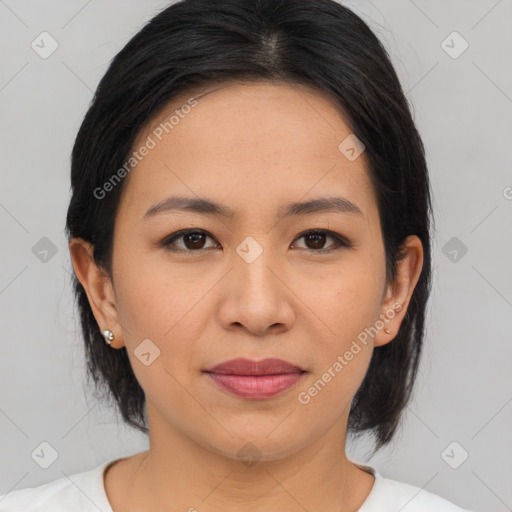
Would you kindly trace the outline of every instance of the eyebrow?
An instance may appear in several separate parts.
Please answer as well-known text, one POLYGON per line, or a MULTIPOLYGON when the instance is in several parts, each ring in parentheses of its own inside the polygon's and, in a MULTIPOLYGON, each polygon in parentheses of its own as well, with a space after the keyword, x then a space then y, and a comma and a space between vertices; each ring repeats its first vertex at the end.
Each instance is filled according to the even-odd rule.
MULTIPOLYGON (((232 218, 236 216, 236 211, 225 205, 220 204, 205 198, 192 198, 181 196, 171 196, 155 204, 149 208, 143 216, 143 221, 160 214, 178 210, 179 211, 187 211, 212 216, 228 218, 232 218)), ((322 197, 311 200, 302 202, 294 202, 280 207, 277 213, 278 217, 298 216, 317 213, 332 212, 354 215, 364 217, 363 213, 359 207, 344 197, 322 197)))

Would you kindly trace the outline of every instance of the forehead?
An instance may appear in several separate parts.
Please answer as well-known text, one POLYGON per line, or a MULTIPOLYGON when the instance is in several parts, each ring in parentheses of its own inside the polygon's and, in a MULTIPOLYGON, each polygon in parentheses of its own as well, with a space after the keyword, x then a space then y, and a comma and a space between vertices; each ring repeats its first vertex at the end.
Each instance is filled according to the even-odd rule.
POLYGON ((303 85, 265 82, 215 84, 182 94, 166 105, 140 133, 133 148, 134 152, 145 146, 152 147, 129 173, 121 204, 130 205, 130 211, 140 219, 150 205, 176 192, 189 196, 210 197, 254 214, 271 203, 277 208, 284 202, 298 201, 308 196, 331 195, 334 190, 356 204, 364 211, 372 208, 374 202, 373 191, 367 172, 365 153, 352 162, 340 151, 339 145, 352 133, 340 110, 326 94, 303 85))

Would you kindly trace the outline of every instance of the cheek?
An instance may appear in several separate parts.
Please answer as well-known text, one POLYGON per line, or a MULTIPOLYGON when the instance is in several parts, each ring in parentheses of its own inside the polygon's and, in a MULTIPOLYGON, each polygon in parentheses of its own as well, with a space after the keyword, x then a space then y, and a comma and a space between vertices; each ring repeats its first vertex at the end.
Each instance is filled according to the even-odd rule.
POLYGON ((373 344, 372 339, 374 332, 372 328, 379 317, 382 288, 382 276, 373 271, 369 271, 367 265, 353 266, 342 275, 333 276, 329 281, 329 286, 322 287, 322 292, 312 298, 313 310, 326 328, 322 329, 325 333, 324 341, 315 345, 318 365, 314 372, 321 375, 326 374, 324 380, 332 380, 331 388, 345 387, 348 393, 350 389, 355 392, 365 373, 371 357, 373 344), (331 377, 335 374, 336 378, 331 377))
POLYGON ((130 257, 120 258, 116 263, 116 299, 121 323, 129 332, 139 336, 148 337, 163 342, 175 332, 183 328, 191 314, 195 316, 196 306, 204 295, 214 282, 214 276, 191 276, 189 271, 181 266, 167 264, 162 257, 154 258, 150 255, 133 251, 130 257))
POLYGON ((204 295, 213 287, 219 278, 209 273, 202 275, 197 272, 193 275, 179 267, 174 268, 154 261, 148 263, 151 259, 142 257, 138 260, 132 256, 118 263, 118 279, 116 283, 116 297, 120 321, 123 328, 124 340, 134 372, 145 391, 158 394, 160 388, 166 388, 165 395, 161 399, 165 401, 179 401, 183 391, 176 381, 183 382, 190 380, 191 371, 197 371, 198 363, 198 356, 201 352, 198 342, 211 319, 210 303, 204 295), (153 350, 158 354, 148 366, 144 366, 138 358, 138 354, 153 350), (152 342, 142 346, 143 341, 148 339, 152 342))
POLYGON ((298 406, 301 416, 301 422, 305 424, 318 425, 319 421, 324 426, 331 426, 343 416, 348 415, 352 401, 366 374, 373 351, 371 343, 365 344, 356 340, 352 342, 348 339, 342 339, 338 338, 322 356, 318 356, 316 368, 298 392, 297 396, 298 406))
POLYGON ((330 315, 329 319, 334 331, 343 338, 357 335, 359 331, 373 324, 379 313, 381 304, 380 300, 383 290, 383 273, 378 271, 378 262, 372 262, 373 269, 370 264, 366 265, 361 260, 357 265, 349 266, 342 275, 337 275, 330 280, 329 288, 324 290, 324 297, 322 301, 330 315))
POLYGON ((321 319, 330 328, 325 330, 326 334, 321 341, 314 345, 315 363, 311 376, 299 392, 298 401, 304 405, 304 414, 313 421, 317 417, 321 417, 328 424, 337 420, 340 414, 347 413, 352 399, 365 377, 373 352, 373 344, 369 328, 372 324, 378 307, 377 295, 373 280, 353 279, 341 281, 337 290, 329 295, 325 295, 322 303, 316 302, 317 305, 323 304, 321 319))
POLYGON ((151 396, 165 403, 183 407, 181 401, 186 399, 178 382, 183 382, 189 378, 189 373, 197 364, 197 340, 203 327, 198 319, 209 318, 201 301, 206 289, 181 273, 164 273, 154 266, 137 266, 136 269, 120 262, 116 291, 116 297, 120 322, 122 326, 125 345, 136 377, 145 391, 151 396), (149 362, 146 366, 142 355, 149 352, 149 362), (181 292, 182 288, 186 293, 181 292))

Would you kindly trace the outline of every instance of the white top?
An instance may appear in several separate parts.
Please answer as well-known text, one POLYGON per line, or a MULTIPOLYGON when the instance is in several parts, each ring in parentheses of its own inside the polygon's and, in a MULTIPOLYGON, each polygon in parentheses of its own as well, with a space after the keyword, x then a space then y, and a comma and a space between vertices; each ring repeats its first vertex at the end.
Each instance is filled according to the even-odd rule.
MULTIPOLYGON (((0 512, 99 512, 113 512, 105 491, 103 474, 108 465, 116 461, 108 461, 91 470, 60 478, 51 482, 35 487, 15 490, 0 496, 0 512)), ((415 486, 385 478, 376 470, 372 467, 357 464, 360 468, 372 473, 375 478, 374 484, 370 493, 358 512, 469 512, 440 497, 415 486)))

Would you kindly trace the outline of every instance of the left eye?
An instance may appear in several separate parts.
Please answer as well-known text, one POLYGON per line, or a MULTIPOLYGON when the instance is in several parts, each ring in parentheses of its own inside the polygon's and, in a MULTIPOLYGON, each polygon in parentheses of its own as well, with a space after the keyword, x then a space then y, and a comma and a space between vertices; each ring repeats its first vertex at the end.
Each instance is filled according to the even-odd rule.
POLYGON ((316 252, 329 252, 337 249, 341 247, 351 247, 351 244, 346 241, 342 238, 334 233, 328 231, 322 230, 316 230, 314 231, 309 231, 299 235, 298 239, 305 238, 306 244, 309 243, 313 246, 311 247, 306 247, 306 249, 310 249, 316 252), (321 247, 325 244, 325 242, 329 237, 335 241, 334 245, 326 249, 321 247))
MULTIPOLYGON (((163 240, 161 244, 166 250, 178 252, 196 252, 213 247, 205 247, 205 241, 207 238, 214 239, 206 231, 195 229, 193 230, 186 230, 180 231, 163 240), (184 247, 177 247, 174 242, 181 239, 184 243, 184 247)), ((299 235, 296 240, 303 238, 308 246, 304 247, 315 252, 329 252, 342 247, 350 248, 352 245, 341 237, 334 233, 324 230, 310 230, 299 235), (335 242, 333 247, 327 248, 322 248, 328 238, 332 238, 335 242)))

